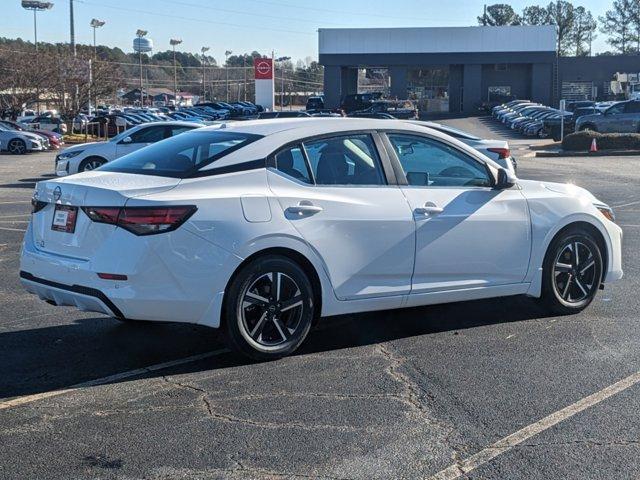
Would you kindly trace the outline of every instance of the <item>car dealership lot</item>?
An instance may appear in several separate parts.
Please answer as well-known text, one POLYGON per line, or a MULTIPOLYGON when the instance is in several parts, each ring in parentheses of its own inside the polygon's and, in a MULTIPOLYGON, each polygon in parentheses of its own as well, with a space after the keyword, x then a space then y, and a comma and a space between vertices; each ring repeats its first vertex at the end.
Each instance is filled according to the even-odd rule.
MULTIPOLYGON (((0 442, 0 478, 420 478, 427 478, 444 470, 455 479, 458 467, 478 467, 466 474, 472 478, 630 478, 639 476, 640 423, 637 418, 639 385, 633 383, 608 399, 602 393, 588 401, 578 413, 553 426, 536 422, 640 371, 640 334, 637 325, 640 247, 640 157, 618 157, 537 159, 524 156, 527 143, 512 140, 521 177, 576 182, 613 206, 624 231, 624 279, 601 292, 592 306, 580 315, 565 318, 545 317, 530 299, 513 298, 338 317, 324 320, 296 355, 276 362, 253 364, 227 352, 215 331, 188 325, 127 325, 101 316, 48 305, 23 291, 18 282, 18 254, 34 182, 53 173, 53 153, 20 156, 0 155, 0 442), (493 450, 486 448, 525 427, 525 433, 493 450), (76 385, 98 379, 102 385, 76 385)), ((480 120, 460 119, 450 124, 488 137, 481 129, 492 128, 480 120)))

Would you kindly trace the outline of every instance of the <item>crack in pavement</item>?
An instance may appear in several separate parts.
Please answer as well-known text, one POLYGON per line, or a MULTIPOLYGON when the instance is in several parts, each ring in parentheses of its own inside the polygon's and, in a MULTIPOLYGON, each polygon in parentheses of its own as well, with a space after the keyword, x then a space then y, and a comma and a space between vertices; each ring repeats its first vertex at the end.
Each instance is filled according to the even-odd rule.
POLYGON ((309 431, 324 430, 329 430, 345 432, 363 432, 372 433, 377 430, 369 427, 356 427, 326 424, 309 424, 297 422, 287 422, 283 423, 265 422, 242 418, 232 415, 219 413, 215 411, 208 397, 208 392, 202 388, 172 380, 167 376, 160 377, 166 382, 179 388, 197 392, 201 394, 200 398, 204 406, 205 410, 210 417, 223 422, 234 423, 261 428, 276 429, 292 428, 309 431))

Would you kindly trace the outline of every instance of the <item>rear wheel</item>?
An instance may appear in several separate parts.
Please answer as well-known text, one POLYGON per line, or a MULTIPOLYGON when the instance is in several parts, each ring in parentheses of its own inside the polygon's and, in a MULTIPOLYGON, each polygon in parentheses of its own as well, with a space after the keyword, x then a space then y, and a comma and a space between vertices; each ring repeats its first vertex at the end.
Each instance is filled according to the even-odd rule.
POLYGON ((10 140, 7 146, 7 150, 11 153, 21 155, 26 153, 27 149, 26 143, 21 139, 15 138, 10 140))
POLYGON ((105 164, 107 162, 103 158, 97 157, 89 157, 84 159, 79 166, 78 171, 81 172, 93 170, 105 164))
POLYGON ((564 232, 554 239, 549 248, 546 255, 543 268, 542 303, 552 312, 560 315, 577 313, 587 307, 593 300, 601 283, 603 267, 602 254, 597 243, 590 233, 582 229, 575 228, 564 232))
POLYGON ((311 327, 314 315, 313 289, 308 277, 299 265, 286 257, 278 255, 269 255, 259 258, 245 266, 235 277, 231 284, 225 299, 225 323, 230 346, 240 353, 258 360, 267 360, 283 357, 295 351, 305 339, 311 327))

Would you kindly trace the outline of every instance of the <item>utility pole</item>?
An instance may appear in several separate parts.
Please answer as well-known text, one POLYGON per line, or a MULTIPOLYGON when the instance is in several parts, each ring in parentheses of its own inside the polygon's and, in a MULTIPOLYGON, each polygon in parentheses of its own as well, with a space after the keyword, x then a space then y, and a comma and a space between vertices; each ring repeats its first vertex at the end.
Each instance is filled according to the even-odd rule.
POLYGON ((75 57, 77 53, 76 50, 75 36, 74 25, 74 0, 69 0, 70 2, 70 44, 73 55, 75 57))
POLYGON ((170 44, 173 49, 173 55, 174 77, 174 105, 177 106, 178 102, 177 76, 176 53, 175 49, 176 45, 182 44, 182 39, 170 39, 170 44))
POLYGON ((280 62, 281 68, 281 89, 280 108, 282 112, 284 105, 284 84, 285 80, 284 75, 284 62, 289 60, 292 58, 290 57, 284 56, 276 59, 276 62, 280 62))
POLYGON ((247 56, 243 55, 243 65, 244 79, 243 90, 244 100, 246 103, 247 97, 247 76, 246 61, 246 57, 247 56))
POLYGON ((483 22, 483 26, 486 26, 487 24, 487 6, 488 5, 484 4, 483 22))
POLYGON ((202 79, 203 91, 202 89, 203 97, 203 101, 206 101, 206 58, 205 53, 211 48, 203 46, 201 49, 202 58, 201 63, 202 61, 202 79))
POLYGON ((225 62, 226 82, 226 102, 229 102, 229 71, 228 58, 233 52, 230 50, 226 50, 224 54, 225 54, 225 62))
POLYGON ((137 41, 138 39, 137 45, 134 41, 134 46, 137 50, 139 55, 139 68, 140 80, 139 84, 140 88, 140 106, 142 107, 144 104, 143 79, 142 53, 143 50, 142 39, 144 37, 148 34, 148 31, 139 29, 136 31, 137 41))

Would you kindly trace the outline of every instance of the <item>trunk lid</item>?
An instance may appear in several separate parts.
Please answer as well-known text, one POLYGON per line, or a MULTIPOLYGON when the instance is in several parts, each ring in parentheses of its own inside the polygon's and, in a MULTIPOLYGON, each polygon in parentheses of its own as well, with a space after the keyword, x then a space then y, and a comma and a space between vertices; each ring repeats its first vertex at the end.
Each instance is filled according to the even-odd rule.
POLYGON ((123 207, 129 199, 162 192, 174 188, 181 179, 155 176, 94 171, 53 180, 38 182, 36 189, 37 200, 48 203, 45 207, 32 216, 32 230, 34 243, 37 249, 47 253, 65 256, 81 260, 89 260, 95 252, 101 248, 106 240, 115 232, 116 226, 91 221, 80 207, 123 207), (75 226, 73 233, 52 229, 56 206, 77 207, 75 226))

